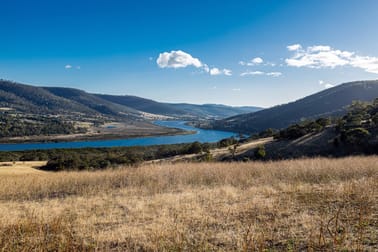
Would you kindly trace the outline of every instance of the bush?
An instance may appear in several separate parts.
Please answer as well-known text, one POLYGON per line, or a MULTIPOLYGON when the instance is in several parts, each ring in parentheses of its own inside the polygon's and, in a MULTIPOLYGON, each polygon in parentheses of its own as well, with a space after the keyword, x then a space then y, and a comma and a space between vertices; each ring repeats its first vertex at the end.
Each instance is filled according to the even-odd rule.
POLYGON ((370 132, 367 130, 363 128, 359 127, 360 128, 354 128, 346 131, 342 133, 342 138, 346 143, 353 144, 361 144, 367 141, 370 135, 370 132))
POLYGON ((265 145, 264 147, 263 145, 258 147, 257 147, 254 152, 254 155, 256 159, 264 159, 266 155, 265 145))

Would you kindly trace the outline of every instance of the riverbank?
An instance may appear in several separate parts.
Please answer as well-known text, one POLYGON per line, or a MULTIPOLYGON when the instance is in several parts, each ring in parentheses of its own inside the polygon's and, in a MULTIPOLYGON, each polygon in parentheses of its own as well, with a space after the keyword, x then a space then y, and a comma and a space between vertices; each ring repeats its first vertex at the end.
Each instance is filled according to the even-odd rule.
POLYGON ((20 151, 27 150, 50 149, 67 149, 90 148, 120 147, 161 145, 170 144, 176 144, 198 142, 204 143, 207 142, 212 143, 234 136, 236 133, 211 130, 204 130, 185 125, 185 121, 156 121, 151 131, 151 125, 148 126, 148 130, 139 126, 131 128, 128 125, 127 128, 123 128, 119 125, 114 123, 102 126, 100 133, 92 130, 92 135, 88 133, 83 136, 76 136, 73 138, 66 136, 59 138, 56 136, 50 136, 50 141, 35 143, 33 139, 29 141, 25 141, 25 137, 17 143, 4 143, 0 144, 0 151, 20 151))
POLYGON ((122 139, 130 139, 143 137, 160 136, 169 136, 180 135, 195 134, 196 132, 192 130, 185 130, 183 129, 166 127, 152 124, 147 124, 143 126, 126 124, 121 122, 114 122, 105 124, 99 127, 90 127, 86 133, 70 134, 45 135, 39 136, 8 137, 0 139, 0 144, 11 144, 34 143, 55 143, 87 141, 107 140, 122 139))

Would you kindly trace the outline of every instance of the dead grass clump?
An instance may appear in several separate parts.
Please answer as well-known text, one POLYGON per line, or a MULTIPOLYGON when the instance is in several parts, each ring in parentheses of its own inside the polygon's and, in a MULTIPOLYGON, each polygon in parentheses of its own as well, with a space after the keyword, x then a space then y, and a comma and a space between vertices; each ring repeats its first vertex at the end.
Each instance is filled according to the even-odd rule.
POLYGON ((75 219, 69 215, 59 216, 55 216, 48 220, 45 220, 32 214, 29 214, 15 223, 6 224, 2 223, 0 231, 0 245, 1 251, 72 251, 93 251, 96 246, 90 243, 83 238, 83 234, 79 234, 75 233, 75 219))

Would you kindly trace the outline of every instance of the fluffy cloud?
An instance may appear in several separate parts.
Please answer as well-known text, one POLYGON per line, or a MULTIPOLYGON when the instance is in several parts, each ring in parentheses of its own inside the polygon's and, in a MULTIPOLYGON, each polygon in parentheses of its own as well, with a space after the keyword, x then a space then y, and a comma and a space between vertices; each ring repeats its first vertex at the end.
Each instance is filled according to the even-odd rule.
POLYGON ((180 50, 176 51, 175 51, 160 53, 159 56, 156 61, 157 65, 161 68, 184 68, 189 66, 193 66, 201 69, 205 72, 210 74, 211 75, 223 75, 230 76, 232 75, 232 71, 228 69, 224 69, 222 70, 216 67, 211 68, 206 64, 203 63, 197 58, 192 57, 190 54, 180 50))
POLYGON ((180 50, 176 51, 175 51, 160 53, 158 58, 156 62, 160 68, 183 68, 189 66, 193 66, 197 68, 203 67, 203 65, 201 61, 197 58, 192 57, 191 55, 187 53, 180 50))
POLYGON ((295 44, 287 46, 287 49, 290 51, 295 51, 300 49, 303 47, 299 44, 295 44))
POLYGON ((333 68, 341 66, 348 66, 356 68, 360 68, 370 73, 378 73, 378 57, 362 56, 356 55, 356 52, 343 51, 331 48, 330 46, 319 45, 307 47, 305 50, 300 44, 298 44, 287 46, 288 51, 294 51, 294 55, 290 58, 285 59, 286 64, 289 66, 297 67, 318 68, 333 68))
POLYGON ((72 65, 67 64, 66 66, 65 64, 65 69, 71 69, 72 67, 72 65))
POLYGON ((210 75, 220 75, 222 72, 217 68, 211 68, 210 71, 210 75))
POLYGON ((278 77, 282 75, 282 73, 280 72, 270 72, 254 71, 247 71, 249 72, 244 72, 239 75, 242 76, 246 76, 253 75, 251 76, 258 75, 263 75, 267 76, 278 77))
POLYGON ((218 68, 214 67, 215 68, 211 68, 209 71, 210 75, 223 75, 230 76, 232 75, 232 71, 228 69, 224 69, 222 70, 218 68))
POLYGON ((265 61, 261 58, 259 57, 255 57, 257 58, 254 58, 248 62, 243 61, 239 61, 239 64, 243 66, 252 66, 261 64, 265 61))

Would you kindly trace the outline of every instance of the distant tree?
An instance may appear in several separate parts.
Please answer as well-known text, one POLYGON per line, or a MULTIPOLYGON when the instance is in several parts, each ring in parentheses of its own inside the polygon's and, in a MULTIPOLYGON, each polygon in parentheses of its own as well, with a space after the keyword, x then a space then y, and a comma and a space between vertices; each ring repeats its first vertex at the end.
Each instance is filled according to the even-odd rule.
POLYGON ((193 142, 189 147, 188 150, 188 154, 197 154, 202 152, 202 146, 200 142, 196 141, 197 142, 193 142))
POLYGON ((368 130, 358 127, 360 128, 354 128, 343 132, 344 136, 343 139, 346 143, 353 144, 360 144, 365 143, 368 139, 370 135, 370 133, 368 130))
POLYGON ((260 145, 262 146, 257 147, 254 152, 254 155, 256 159, 264 159, 266 155, 265 145, 264 147, 264 145, 260 145))

